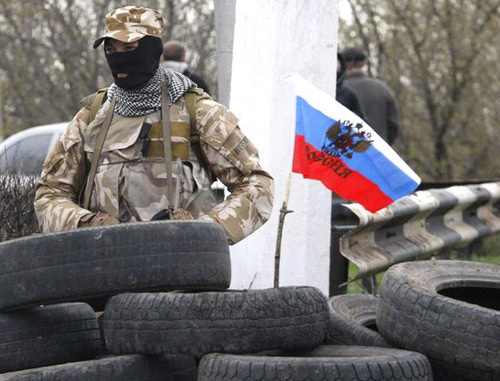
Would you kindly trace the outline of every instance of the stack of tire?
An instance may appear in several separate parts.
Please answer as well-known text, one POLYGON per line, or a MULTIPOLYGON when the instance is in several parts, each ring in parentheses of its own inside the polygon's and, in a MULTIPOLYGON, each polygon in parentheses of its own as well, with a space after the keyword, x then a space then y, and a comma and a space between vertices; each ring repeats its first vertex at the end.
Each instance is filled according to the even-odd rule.
POLYGON ((430 261, 406 262, 392 266, 386 273, 380 287, 378 298, 370 295, 343 295, 330 298, 329 303, 331 314, 326 339, 329 344, 354 345, 368 345, 399 348, 424 354, 431 362, 434 380, 500 380, 500 265, 459 261, 430 261))
MULTIPOLYGON (((97 380, 378 380, 432 380, 432 370, 423 347, 415 347, 416 353, 388 333, 373 337, 368 326, 368 338, 351 342, 343 336, 353 327, 342 328, 335 334, 334 303, 313 287, 286 287, 262 290, 230 291, 230 260, 227 239, 222 229, 216 224, 193 221, 160 221, 85 229, 22 238, 0 244, 0 372, 0 381, 97 380)), ((395 302, 395 306, 381 294, 381 299, 369 302, 389 318, 387 327, 376 317, 378 331, 396 329, 399 309, 405 302, 395 302)), ((423 305, 424 297, 412 297, 411 303, 423 305)), ((494 351, 486 353, 490 362, 495 362, 494 351)), ((495 324, 485 327, 484 335, 489 335, 495 324)))

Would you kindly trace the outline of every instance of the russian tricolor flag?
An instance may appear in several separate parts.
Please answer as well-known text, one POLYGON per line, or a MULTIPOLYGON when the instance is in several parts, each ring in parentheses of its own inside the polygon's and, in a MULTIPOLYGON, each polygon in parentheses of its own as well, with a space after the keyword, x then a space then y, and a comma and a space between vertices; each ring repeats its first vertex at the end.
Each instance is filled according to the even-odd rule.
POLYGON ((296 91, 296 122, 295 145, 292 172, 300 173, 306 178, 319 180, 329 189, 343 198, 357 202, 371 212, 375 212, 389 205, 394 201, 414 191, 422 181, 413 171, 377 133, 355 114, 340 104, 331 96, 317 88, 296 73, 286 78, 293 83, 296 91))

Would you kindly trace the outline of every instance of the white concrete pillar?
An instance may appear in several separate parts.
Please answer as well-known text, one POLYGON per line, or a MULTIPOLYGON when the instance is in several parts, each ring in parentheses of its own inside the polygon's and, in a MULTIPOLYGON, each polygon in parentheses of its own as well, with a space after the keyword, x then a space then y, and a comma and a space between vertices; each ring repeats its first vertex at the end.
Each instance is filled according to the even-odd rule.
POLYGON ((231 71, 233 51, 235 12, 235 0, 215 0, 215 24, 217 44, 217 48, 216 52, 217 56, 218 97, 218 102, 227 106, 229 102, 231 82, 231 71))
MULTIPOLYGON (((280 78, 292 72, 298 73, 329 94, 335 95, 337 37, 338 19, 337 0, 236 0, 233 56, 231 80, 230 107, 239 118, 241 128, 259 150, 262 164, 275 178, 275 206, 270 221, 254 234, 231 248, 233 268, 232 288, 267 288, 273 286, 274 262, 279 211, 284 198, 287 178, 291 170, 295 124, 295 101, 292 86, 280 78)), ((280 285, 313 285, 328 294, 331 194, 319 181, 301 179, 302 175, 292 174, 289 208, 296 211, 286 217, 282 241, 280 285)))

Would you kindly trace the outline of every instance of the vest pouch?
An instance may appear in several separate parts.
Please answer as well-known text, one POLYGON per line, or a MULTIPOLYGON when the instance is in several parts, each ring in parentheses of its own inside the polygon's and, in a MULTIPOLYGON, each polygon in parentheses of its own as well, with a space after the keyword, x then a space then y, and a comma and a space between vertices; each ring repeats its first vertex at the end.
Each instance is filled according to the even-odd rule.
MULTIPOLYGON (((136 221, 148 221, 161 210, 169 208, 168 193, 164 158, 145 158, 136 162, 126 163, 123 168, 120 181, 121 187, 120 193, 121 199, 120 211, 131 216, 136 221)), ((190 167, 179 160, 172 161, 173 201, 174 207, 185 209, 188 200, 194 191, 194 184, 190 167)))
MULTIPOLYGON (((139 134, 144 117, 126 118, 115 114, 109 128, 108 133, 103 145, 96 172, 90 203, 90 210, 99 210, 109 214, 120 219, 121 210, 120 206, 121 194, 120 189, 123 173, 124 166, 129 162, 134 162, 142 158, 141 149, 141 144, 137 144, 139 140, 139 134)), ((94 154, 97 137, 102 126, 102 118, 96 117, 83 132, 84 138, 84 148, 87 160, 91 161, 94 154)))
MULTIPOLYGON (((104 162, 117 162, 123 159, 130 160, 138 159, 142 157, 141 148, 136 145, 140 134, 144 119, 144 116, 136 117, 125 117, 115 114, 109 127, 103 146, 101 154, 109 154, 109 157, 104 162)), ((84 144, 84 150, 92 155, 87 157, 91 160, 103 122, 103 118, 96 117, 83 132, 84 144)))
POLYGON ((217 203, 214 192, 211 188, 211 183, 212 183, 210 174, 206 171, 194 157, 191 158, 191 175, 194 182, 194 191, 188 200, 185 209, 189 211, 195 218, 207 213, 213 209, 217 203))
POLYGON ((180 122, 172 122, 171 125, 172 154, 173 158, 178 158, 184 160, 188 160, 190 157, 190 126, 188 123, 180 122))
POLYGON ((188 211, 189 211, 194 218, 198 218, 200 216, 209 212, 214 208, 217 203, 214 193, 211 189, 205 189, 199 189, 195 194, 193 199, 186 209, 188 211))
MULTIPOLYGON (((171 136, 172 158, 174 159, 188 160, 190 151, 190 127, 188 123, 176 121, 171 121, 171 136)), ((163 136, 163 127, 161 122, 152 123, 151 127, 146 137, 147 146, 143 154, 146 157, 164 157, 163 136)))

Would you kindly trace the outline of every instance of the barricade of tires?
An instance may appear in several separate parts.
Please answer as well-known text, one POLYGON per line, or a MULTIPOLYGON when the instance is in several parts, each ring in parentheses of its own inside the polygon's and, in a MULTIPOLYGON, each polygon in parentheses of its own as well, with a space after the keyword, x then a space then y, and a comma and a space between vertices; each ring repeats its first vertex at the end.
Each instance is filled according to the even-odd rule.
POLYGON ((425 354, 431 362, 435 378, 441 380, 500 380, 500 266, 488 264, 460 261, 420 261, 395 265, 389 269, 382 282, 376 316, 376 321, 379 332, 391 343, 396 346, 425 354))
POLYGON ((187 290, 226 290, 230 282, 230 263, 227 239, 221 228, 214 224, 183 222, 156 222, 144 224, 127 224, 31 236, 0 243, 0 374, 0 380, 183 380, 196 379, 197 368, 193 356, 175 354, 171 355, 147 356, 135 355, 111 356, 103 346, 104 340, 94 311, 102 311, 108 298, 123 292, 187 290))
POLYGON ((432 373, 439 380, 494 380, 500 377, 500 329, 499 304, 500 276, 498 266, 452 261, 430 261, 399 264, 390 269, 382 282, 379 299, 366 295, 346 295, 328 299, 314 287, 286 287, 262 290, 230 290, 230 260, 227 239, 219 225, 194 221, 156 222, 84 229, 29 237, 0 244, 0 371, 0 380, 184 380, 432 380, 432 373), (98 323, 94 310, 101 311, 106 305, 98 323))
POLYGON ((331 313, 325 342, 332 344, 355 345, 374 345, 384 347, 400 348, 424 354, 431 362, 434 378, 438 380, 500 380, 500 266, 496 265, 459 261, 436 261, 432 260, 404 263, 393 266, 387 271, 380 287, 378 298, 368 295, 344 295, 330 298, 329 303, 331 313))

